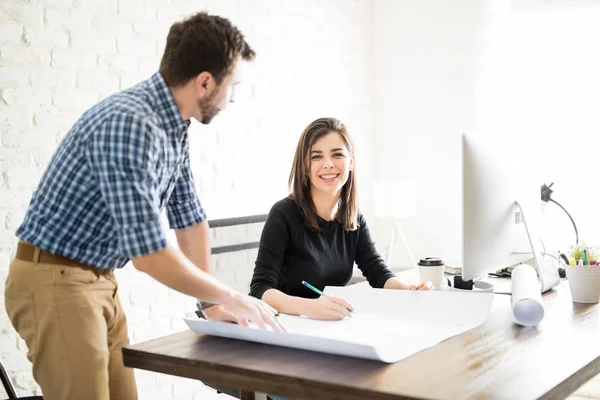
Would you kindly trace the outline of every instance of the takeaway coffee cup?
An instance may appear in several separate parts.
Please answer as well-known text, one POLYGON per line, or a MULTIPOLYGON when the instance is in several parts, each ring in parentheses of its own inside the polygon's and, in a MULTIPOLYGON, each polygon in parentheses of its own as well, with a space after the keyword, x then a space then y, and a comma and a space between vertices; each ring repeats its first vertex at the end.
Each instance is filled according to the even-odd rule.
POLYGON ((442 290, 442 285, 444 278, 444 262, 440 258, 434 257, 428 257, 426 258, 421 258, 418 264, 419 268, 420 279, 423 283, 423 281, 430 281, 435 288, 435 290, 442 290))

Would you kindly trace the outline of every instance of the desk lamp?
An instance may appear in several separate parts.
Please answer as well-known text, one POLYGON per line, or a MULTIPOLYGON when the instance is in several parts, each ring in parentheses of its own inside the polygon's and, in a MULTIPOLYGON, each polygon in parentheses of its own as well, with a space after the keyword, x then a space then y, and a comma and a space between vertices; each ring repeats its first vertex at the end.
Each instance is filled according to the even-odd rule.
POLYGON ((410 268, 414 268, 417 265, 410 249, 399 221, 401 219, 414 217, 416 215, 415 186, 413 181, 407 180, 383 180, 374 182, 374 195, 375 215, 380 218, 388 218, 392 220, 393 224, 388 241, 388 245, 385 257, 385 261, 388 267, 392 268, 391 264, 396 236, 399 236, 410 262, 410 268))

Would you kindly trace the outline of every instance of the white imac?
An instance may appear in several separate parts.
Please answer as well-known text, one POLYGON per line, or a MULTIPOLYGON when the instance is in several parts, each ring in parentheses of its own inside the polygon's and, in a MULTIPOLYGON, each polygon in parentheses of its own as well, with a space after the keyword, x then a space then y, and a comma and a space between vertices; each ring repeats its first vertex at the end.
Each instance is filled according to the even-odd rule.
POLYGON ((504 138, 463 134, 462 141, 463 247, 463 260, 462 279, 467 281, 485 277, 489 273, 531 260, 538 273, 541 291, 545 292, 559 283, 558 264, 554 258, 546 255, 537 228, 541 214, 540 181, 532 156, 536 152, 523 148, 521 144, 504 138))

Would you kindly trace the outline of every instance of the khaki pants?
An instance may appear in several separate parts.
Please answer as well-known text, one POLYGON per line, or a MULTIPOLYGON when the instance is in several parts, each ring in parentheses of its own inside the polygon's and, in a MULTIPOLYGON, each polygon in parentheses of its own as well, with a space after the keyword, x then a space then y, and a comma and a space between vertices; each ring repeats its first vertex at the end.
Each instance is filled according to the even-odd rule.
POLYGON ((41 388, 45 400, 125 400, 138 399, 133 370, 123 366, 121 348, 129 343, 126 321, 117 293, 117 283, 112 272, 100 273, 72 266, 29 262, 16 259, 10 264, 10 270, 6 283, 5 300, 7 312, 14 327, 28 346, 28 359, 33 363, 33 376, 41 388))

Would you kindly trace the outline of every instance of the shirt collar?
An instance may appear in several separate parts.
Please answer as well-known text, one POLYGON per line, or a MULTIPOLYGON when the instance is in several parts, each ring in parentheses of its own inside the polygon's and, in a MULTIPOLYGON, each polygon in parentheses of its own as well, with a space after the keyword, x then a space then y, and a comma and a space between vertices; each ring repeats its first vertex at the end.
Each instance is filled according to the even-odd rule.
POLYGON ((147 81, 153 93, 156 93, 158 101, 156 105, 157 107, 156 111, 160 115, 167 130, 177 132, 179 135, 185 133, 190 124, 190 120, 184 120, 181 115, 171 91, 161 74, 157 72, 147 81))

